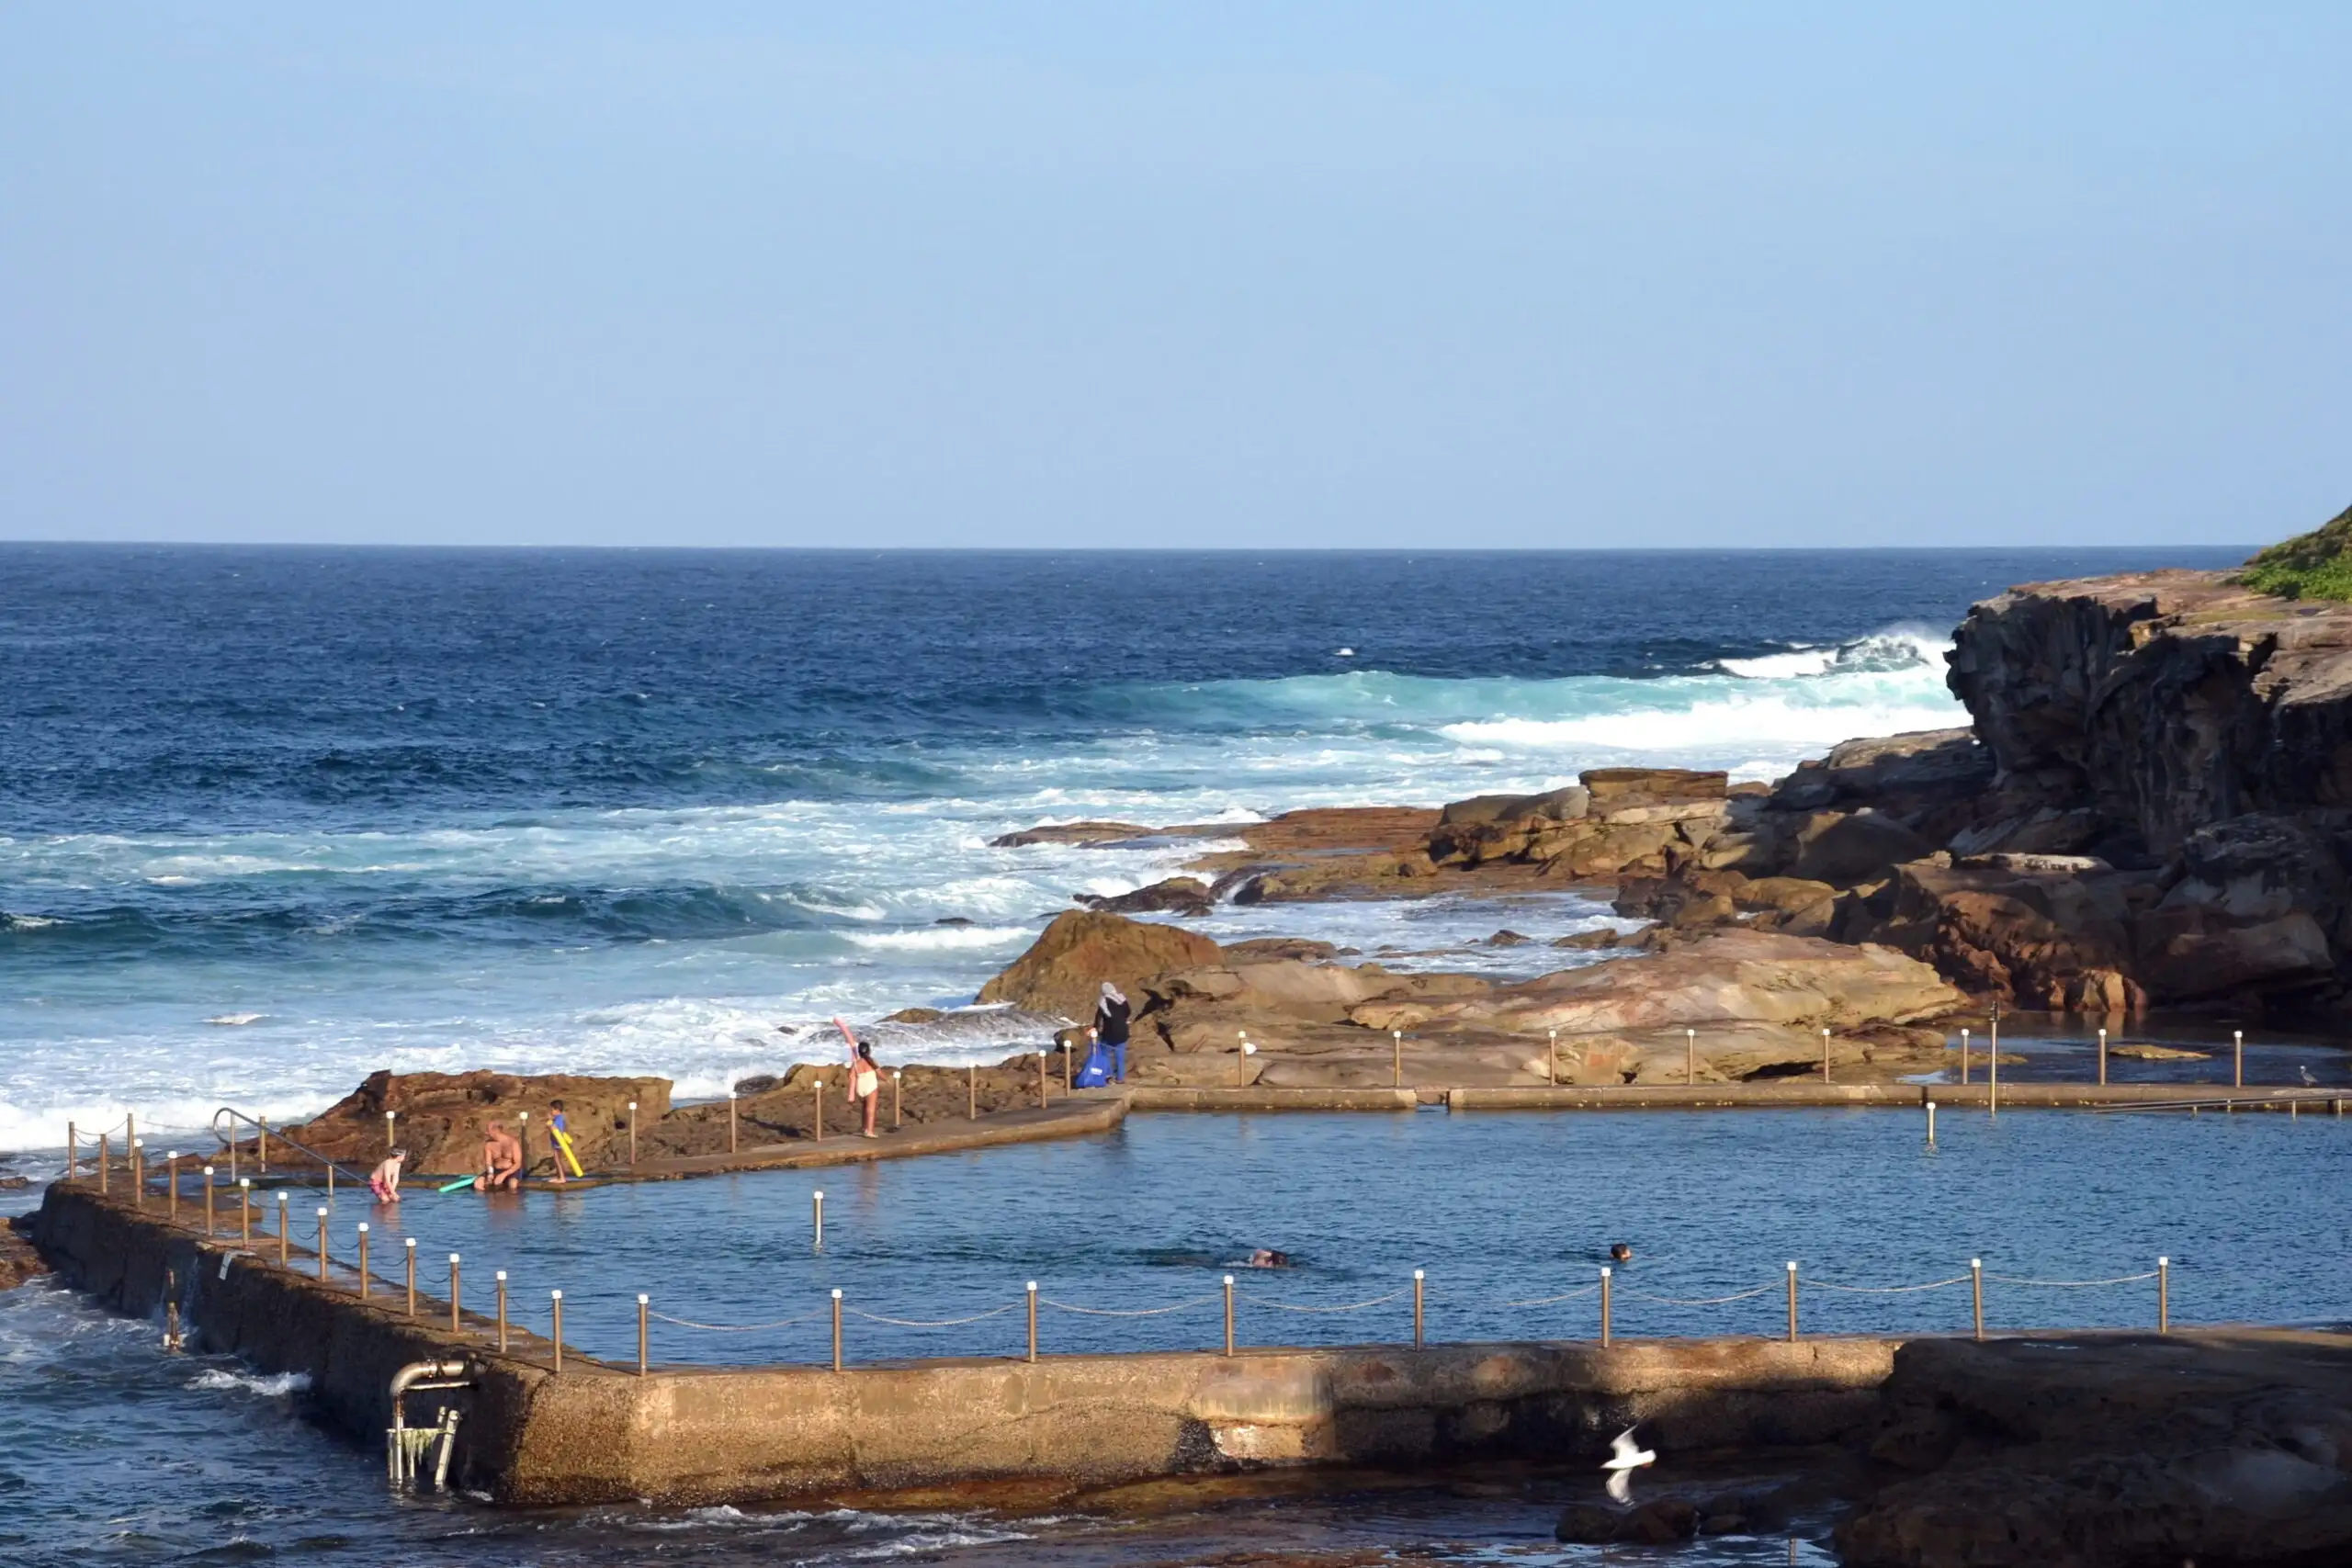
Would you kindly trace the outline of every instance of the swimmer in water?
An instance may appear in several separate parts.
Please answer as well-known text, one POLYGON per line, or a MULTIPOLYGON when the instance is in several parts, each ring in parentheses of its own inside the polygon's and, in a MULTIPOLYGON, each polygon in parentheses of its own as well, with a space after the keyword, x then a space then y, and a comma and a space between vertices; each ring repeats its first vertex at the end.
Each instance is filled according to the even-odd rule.
POLYGON ((1634 1253, 1630 1245, 1622 1241, 1611 1244, 1609 1254, 1612 1263, 1621 1265, 1631 1262, 1634 1253))
POLYGON ((1247 1262, 1248 1267, 1264 1269, 1278 1269, 1290 1267, 1293 1261, 1287 1253, 1273 1249, 1260 1248, 1253 1251, 1247 1262))

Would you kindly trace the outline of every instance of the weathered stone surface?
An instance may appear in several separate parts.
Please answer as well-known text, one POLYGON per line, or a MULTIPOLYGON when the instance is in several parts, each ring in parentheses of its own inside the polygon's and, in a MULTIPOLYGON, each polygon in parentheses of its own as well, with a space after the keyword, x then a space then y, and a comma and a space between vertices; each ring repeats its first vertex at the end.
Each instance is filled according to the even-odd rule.
POLYGON ((1092 1015, 1102 981, 1113 981, 1133 998, 1148 982, 1169 972, 1216 963, 1218 946, 1207 938, 1168 925, 1130 920, 1115 914, 1074 911, 1058 916, 1023 955, 982 987, 977 998, 981 1003, 1006 1002, 1078 1022, 1092 1015))
POLYGON ((2189 1337, 2073 1340, 1913 1340, 1897 1352, 1871 1453, 1879 1462, 1927 1474, 1883 1489, 1838 1529, 1836 1544, 1852 1568, 1966 1568, 1992 1562, 2068 1568, 2192 1562, 2287 1565, 2352 1562, 2352 1350, 2340 1336, 2241 1334, 2210 1345, 2189 1337))
POLYGON ((991 840, 991 847, 1005 848, 1048 844, 1092 846, 1151 838, 1159 831, 1147 826, 1114 821, 1092 820, 1061 824, 1045 824, 1000 836, 991 840))
POLYGON ((1707 935, 1679 950, 1650 958, 1612 960, 1457 999, 1383 999, 1352 1009, 1353 1021, 1376 1029, 1406 1028, 1429 1032, 1475 1027, 1517 1033, 1573 1033, 1704 1026, 1747 1021, 1838 1031, 1871 1023, 1909 1023, 1960 1008, 1964 998, 1928 966, 1890 950, 1732 929, 1707 935))
POLYGON ((17 1216, 0 1224, 0 1292, 12 1289, 49 1271, 49 1268, 25 1233, 29 1229, 28 1217, 17 1216))
POLYGON ((1080 895, 1079 900, 1092 910, 1122 914, 1171 912, 1192 916, 1204 913, 1215 905, 1209 885, 1195 877, 1172 877, 1125 894, 1112 896, 1080 895))
MULTIPOLYGON (((481 1169, 484 1128, 493 1120, 517 1130, 521 1112, 529 1112, 533 1168, 546 1167, 553 1157, 541 1133, 553 1100, 562 1099, 576 1150, 584 1165, 608 1163, 616 1147, 626 1148, 629 1100, 637 1101, 640 1127, 668 1112, 671 1087, 668 1079, 540 1075, 524 1076, 490 1072, 394 1074, 381 1070, 369 1076, 356 1091, 309 1122, 281 1129, 283 1136, 339 1163, 362 1169, 372 1168, 387 1151, 385 1111, 397 1112, 393 1136, 411 1152, 407 1169, 417 1174, 456 1174, 481 1169)), ((273 1157, 294 1165, 293 1153, 274 1141, 273 1157)))

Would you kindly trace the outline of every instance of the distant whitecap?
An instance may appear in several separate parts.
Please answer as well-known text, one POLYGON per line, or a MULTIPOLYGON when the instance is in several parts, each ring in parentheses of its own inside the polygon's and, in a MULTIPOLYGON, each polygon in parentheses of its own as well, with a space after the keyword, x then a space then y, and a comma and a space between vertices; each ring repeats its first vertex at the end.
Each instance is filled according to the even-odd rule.
POLYGON ((1355 650, 1349 647, 1344 647, 1335 650, 1335 656, 1342 658, 1351 658, 1355 656, 1355 650))
POLYGON ((265 1015, 255 1012, 237 1012, 209 1017, 204 1021, 209 1024, 222 1026, 244 1026, 257 1021, 265 1015))

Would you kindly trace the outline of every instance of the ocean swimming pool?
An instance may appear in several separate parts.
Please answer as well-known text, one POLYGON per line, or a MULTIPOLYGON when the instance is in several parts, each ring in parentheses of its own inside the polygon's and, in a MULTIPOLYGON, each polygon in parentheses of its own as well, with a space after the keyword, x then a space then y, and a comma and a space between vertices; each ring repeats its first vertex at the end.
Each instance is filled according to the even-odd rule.
MULTIPOLYGON (((1140 1115, 1106 1135, 904 1161, 485 1197, 418 1191, 394 1209, 338 1194, 331 1222, 336 1255, 348 1262, 357 1223, 369 1222, 376 1272, 397 1280, 402 1239, 416 1238, 421 1292, 441 1296, 449 1252, 461 1254, 468 1308, 490 1310, 494 1269, 508 1272, 512 1322, 545 1333, 550 1291, 564 1292, 566 1342, 587 1354, 634 1361, 637 1294, 650 1296, 656 1363, 820 1362, 830 1359, 831 1290, 842 1291, 847 1359, 1020 1353, 1025 1337, 1024 1285, 1038 1281, 1046 1352, 1213 1348, 1222 1340, 1222 1277, 1237 1277, 1237 1339, 1245 1344, 1309 1345, 1409 1339, 1413 1271, 1425 1271, 1427 1333, 1433 1341, 1589 1337, 1597 1331, 1599 1270, 1613 1240, 1636 1249, 1612 1280, 1617 1336, 1783 1333, 1786 1262, 1800 1263, 1802 1327, 1808 1333, 1964 1332, 1972 1321, 1968 1285, 1872 1293, 1963 1276, 1982 1258, 1990 1328, 2153 1326, 2154 1280, 2093 1288, 2018 1283, 2143 1276, 2168 1257, 2173 1322, 2334 1321, 2352 1303, 2352 1123, 2329 1118, 1945 1111, 1931 1150, 1918 1116, 1893 1111, 1778 1110, 1740 1113, 1140 1115), (1261 1246, 1291 1253, 1289 1269, 1234 1268, 1261 1246), (826 1193, 824 1246, 813 1246, 813 1193, 826 1193)), ((311 1235, 315 1194, 299 1193, 297 1241, 311 1235)))

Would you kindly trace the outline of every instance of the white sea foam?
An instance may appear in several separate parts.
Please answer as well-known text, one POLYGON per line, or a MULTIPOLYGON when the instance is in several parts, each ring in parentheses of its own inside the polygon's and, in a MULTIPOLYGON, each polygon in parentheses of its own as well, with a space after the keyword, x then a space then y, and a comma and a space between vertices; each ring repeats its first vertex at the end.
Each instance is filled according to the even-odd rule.
POLYGON ((308 1373, 289 1372, 268 1375, 247 1374, 218 1369, 202 1371, 184 1385, 192 1390, 241 1392, 262 1397, 281 1398, 311 1390, 311 1380, 308 1373))
MULTIPOLYGON (((0 878, 12 906, 0 942, 56 943, 120 903, 234 910, 325 886, 353 905, 281 943, 71 973, 0 992, 0 1148, 60 1150, 69 1118, 94 1131, 135 1110, 153 1152, 167 1139, 192 1152, 215 1107, 228 1104, 279 1121, 322 1109, 375 1069, 662 1074, 686 1098, 723 1093, 739 1077, 836 1055, 823 1020, 837 1012, 863 1025, 905 1007, 963 1004, 1073 892, 1128 892, 1241 840, 1166 841, 1115 852, 1058 845, 993 849, 994 837, 1051 819, 1250 823, 1300 807, 1417 803, 1552 787, 1590 765, 1667 761, 1770 777, 1839 739, 1963 721, 1941 682, 1941 641, 1896 629, 1835 649, 1783 649, 1707 673, 1662 679, 1440 680, 1373 671, 1158 688, 1136 699, 1147 723, 1123 733, 1023 753, 981 747, 938 763, 947 780, 936 795, 890 802, 794 799, 711 807, 537 812, 518 819, 368 830, 17 836, 0 840, 0 878), (385 942, 383 915, 434 900, 530 906, 530 942, 385 942), (590 925, 566 935, 570 904, 597 919, 647 921, 638 941, 590 925), (757 916, 715 934, 691 925, 712 908, 757 916)), ((1543 940, 1609 919, 1601 906, 1464 906, 1430 902, 1223 909, 1186 925, 1221 940, 1295 932, 1362 950, 1447 954, 1382 961, 1509 975, 1593 960, 1581 953, 1481 944, 1505 925, 1543 940)), ((960 1014, 956 1023, 884 1034, 894 1060, 992 1061, 1042 1038, 1038 1020, 960 1014)))

